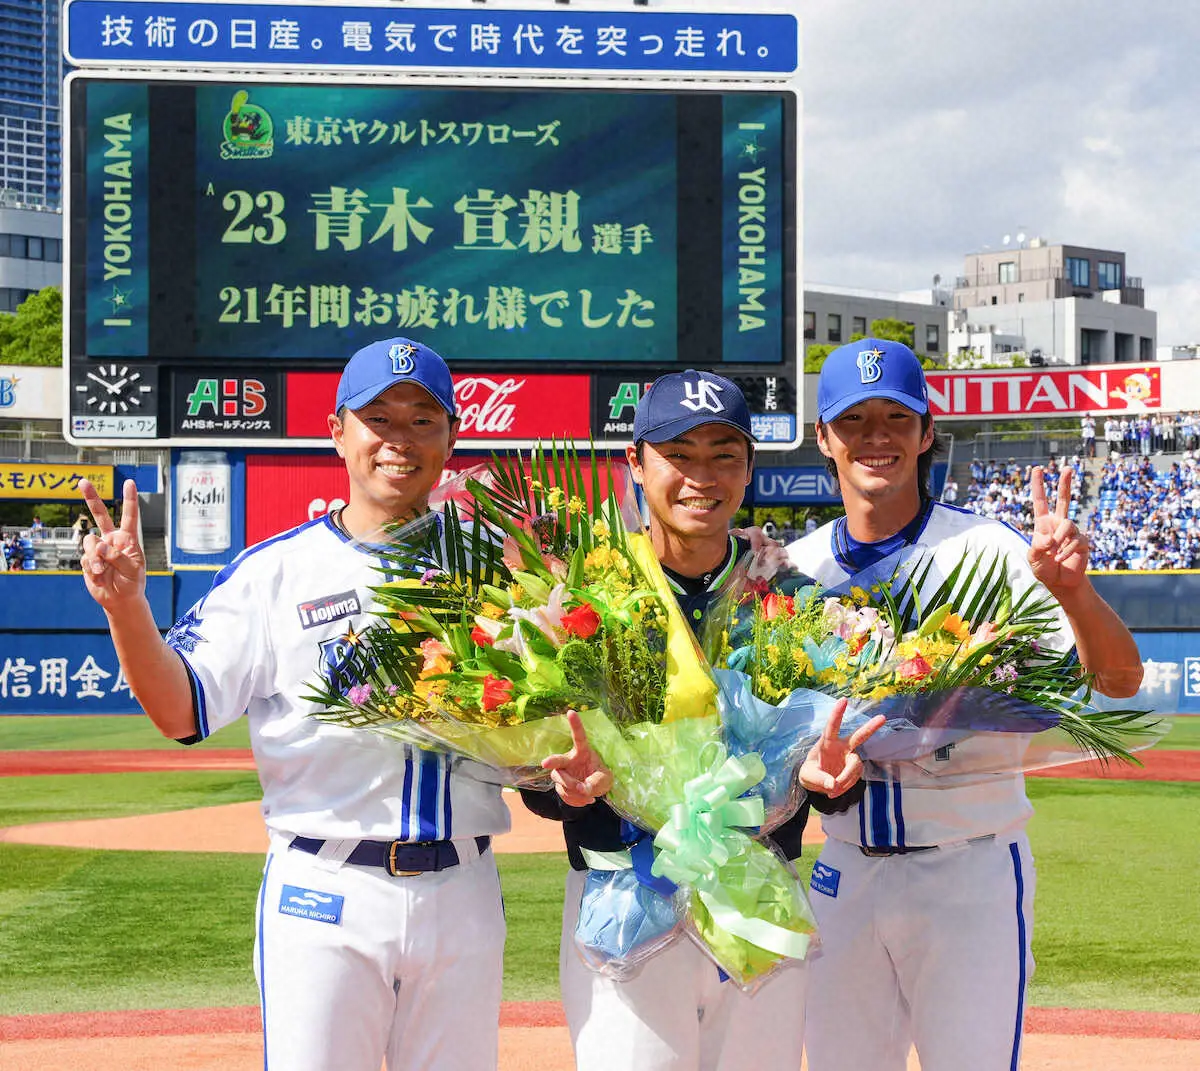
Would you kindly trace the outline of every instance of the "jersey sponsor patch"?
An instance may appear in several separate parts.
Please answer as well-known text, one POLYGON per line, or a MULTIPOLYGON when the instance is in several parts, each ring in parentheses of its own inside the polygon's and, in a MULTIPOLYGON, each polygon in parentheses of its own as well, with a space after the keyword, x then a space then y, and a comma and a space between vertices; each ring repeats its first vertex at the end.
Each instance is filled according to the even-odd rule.
POLYGON ((307 629, 321 626, 330 622, 355 615, 361 612, 361 605, 356 591, 351 590, 321 597, 298 604, 297 608, 302 628, 307 629))
POLYGON ((811 875, 811 888, 832 898, 837 897, 840 880, 840 871, 818 860, 814 865, 811 875))
POLYGON ((280 913, 319 922, 336 925, 340 924, 344 899, 342 896, 290 885, 283 885, 281 892, 279 908, 280 913))

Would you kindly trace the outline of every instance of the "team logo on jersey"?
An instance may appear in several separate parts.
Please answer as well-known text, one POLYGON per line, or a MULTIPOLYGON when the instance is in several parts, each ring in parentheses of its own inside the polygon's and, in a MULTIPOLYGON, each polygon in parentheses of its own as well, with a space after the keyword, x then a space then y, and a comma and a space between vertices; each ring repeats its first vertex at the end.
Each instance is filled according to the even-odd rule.
POLYGON ((197 608, 192 608, 172 626, 166 635, 165 642, 174 649, 186 653, 192 653, 200 642, 204 642, 204 638, 197 630, 200 620, 197 608))
POLYGON ((344 900, 343 896, 331 894, 292 885, 282 885, 279 912, 301 918, 336 925, 340 924, 344 900))
POLYGON ((349 627, 344 635, 320 643, 322 673, 329 684, 340 692, 345 693, 355 684, 352 674, 347 673, 353 662, 360 637, 349 627))
POLYGON ((810 883, 811 888, 832 898, 837 897, 840 880, 840 871, 817 860, 812 870, 810 883))
POLYGON ((876 349, 860 351, 857 356, 857 362, 861 384, 870 384, 879 380, 882 375, 881 359, 884 355, 883 351, 876 349))
POLYGON ((360 613, 361 607, 356 591, 350 590, 300 603, 297 608, 302 628, 308 629, 360 613))
POLYGON ((412 372, 415 366, 416 347, 408 343, 398 343, 391 346, 388 353, 392 366, 392 373, 396 375, 406 375, 412 372))
POLYGON ((719 397, 724 388, 714 381, 701 378, 695 383, 688 382, 684 384, 684 396, 680 401, 680 405, 694 412, 708 411, 717 414, 724 412, 725 408, 719 397))

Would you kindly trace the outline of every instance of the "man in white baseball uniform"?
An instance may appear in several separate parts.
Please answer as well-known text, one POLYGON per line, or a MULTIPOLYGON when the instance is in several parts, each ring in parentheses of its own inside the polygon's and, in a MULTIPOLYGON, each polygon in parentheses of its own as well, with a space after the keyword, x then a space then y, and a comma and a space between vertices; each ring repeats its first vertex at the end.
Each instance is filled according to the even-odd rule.
MULTIPOLYGON (((871 780, 855 809, 825 818, 826 844, 813 871, 810 890, 823 945, 812 961, 805 1045, 811 1071, 902 1071, 914 1043, 924 1071, 1015 1071, 1019 1064, 1025 994, 1030 972, 1034 870, 1024 828, 1031 814, 1022 775, 1014 774, 945 789, 871 780)), ((1067 517, 1072 471, 1061 476, 1056 514, 1049 513, 1041 468, 1032 473, 1035 526, 1031 543, 1006 525, 930 499, 927 484, 936 442, 924 374, 912 350, 896 342, 867 338, 833 350, 823 365, 818 386, 817 442, 839 484, 846 514, 788 548, 795 566, 829 588, 863 577, 878 561, 910 551, 933 557, 926 588, 931 591, 955 564, 980 552, 1002 555, 1016 591, 1041 583, 1062 609, 1058 649, 1074 647, 1100 692, 1117 697, 1136 693, 1143 670, 1133 637, 1087 579, 1088 540, 1067 517)), ((937 756, 951 773, 976 744, 968 741, 937 756)))
POLYGON ((257 909, 255 968, 262 1004, 266 1068, 282 1071, 378 1071, 384 1059, 390 1071, 495 1071, 505 925, 490 838, 510 827, 499 789, 461 775, 446 758, 314 719, 315 705, 303 698, 318 673, 339 688, 349 685, 338 676, 372 606, 371 587, 382 581, 370 541, 390 522, 424 518, 435 533, 440 519, 426 507, 455 441, 458 424, 450 372, 436 352, 406 339, 390 339, 361 348, 346 365, 327 424, 351 480, 348 506, 249 548, 218 574, 209 593, 183 616, 162 641, 145 598, 145 558, 137 541, 137 488, 126 483, 121 526, 116 528, 93 488, 81 485, 101 534, 85 540, 83 574, 89 591, 106 612, 117 652, 133 693, 163 734, 188 744, 246 714, 263 793, 263 811, 271 838, 257 909))

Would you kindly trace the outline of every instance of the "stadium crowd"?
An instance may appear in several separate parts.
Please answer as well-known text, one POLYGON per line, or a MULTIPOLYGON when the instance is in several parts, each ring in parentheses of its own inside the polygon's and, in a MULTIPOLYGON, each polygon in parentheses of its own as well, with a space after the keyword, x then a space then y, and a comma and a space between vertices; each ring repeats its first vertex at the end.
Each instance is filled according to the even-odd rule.
MULTIPOLYGON (((1137 418, 1132 423, 1134 440, 1105 438, 1110 451, 1107 459, 1090 467, 1079 455, 1051 459, 1044 464, 1048 497, 1052 507, 1059 473, 1069 463, 1079 475, 1073 483, 1070 514, 1088 534, 1092 546, 1091 568, 1103 570, 1200 569, 1200 419, 1188 413, 1174 417, 1137 418), (1173 454, 1182 448, 1181 458, 1154 462, 1150 455, 1173 454), (1134 446, 1128 454, 1120 452, 1129 442, 1134 446), (1094 497, 1089 491, 1092 482, 1096 484, 1094 497)), ((1031 465, 1021 465, 1011 458, 1006 462, 973 460, 969 466, 970 482, 961 505, 975 512, 1004 521, 1025 534, 1032 530, 1032 508, 1029 481, 1031 465)), ((942 493, 945 501, 958 502, 958 486, 951 478, 942 493)), ((1084 434, 1082 450, 1085 459, 1090 455, 1084 434)), ((1113 434, 1124 434, 1119 426, 1113 434)))

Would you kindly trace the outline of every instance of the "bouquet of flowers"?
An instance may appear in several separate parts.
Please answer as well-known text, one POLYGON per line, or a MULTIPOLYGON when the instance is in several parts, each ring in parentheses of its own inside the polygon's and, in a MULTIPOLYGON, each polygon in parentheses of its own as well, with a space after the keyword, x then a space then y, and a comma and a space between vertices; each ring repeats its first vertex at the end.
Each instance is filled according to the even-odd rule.
POLYGON ((1003 558, 983 555, 959 561, 939 583, 932 575, 932 558, 917 555, 895 563, 890 575, 877 573, 868 585, 826 592, 809 583, 789 594, 760 592, 751 577, 731 591, 720 635, 707 637, 726 704, 793 724, 799 746, 816 741, 836 697, 851 700, 843 728, 848 731, 881 713, 888 721, 861 749, 870 776, 945 785, 1089 758, 1137 762, 1132 752, 1152 745, 1162 734, 1160 724, 1143 711, 1093 703, 1089 676, 1082 674, 1073 653, 1054 650, 1053 641, 1062 624, 1055 601, 1032 585, 1016 596, 1003 558), (1000 746, 976 746, 950 766, 935 756, 968 739, 1000 746))
MULTIPOLYGON (((528 473, 520 458, 495 458, 485 481, 469 475, 435 527, 426 520, 391 531, 373 551, 384 563, 385 578, 374 591, 381 608, 379 621, 365 629, 337 679, 313 686, 322 719, 381 732, 416 746, 455 753, 484 765, 504 784, 545 785, 541 759, 572 746, 564 712, 577 709, 593 747, 614 775, 608 802, 639 829, 654 833, 649 865, 620 873, 597 896, 645 876, 640 904, 651 909, 645 927, 621 916, 624 938, 610 957, 606 936, 583 934, 582 945, 599 950, 590 962, 628 965, 686 929, 738 983, 750 986, 787 958, 803 957, 814 925, 796 877, 769 849, 754 839, 768 817, 761 797, 741 798, 764 778, 765 766, 755 752, 729 748, 717 710, 715 681, 676 603, 629 493, 621 494, 593 458, 589 480, 575 454, 552 449, 533 452, 528 473)), ((605 910, 594 896, 580 915, 604 928, 605 910)), ((788 799, 778 796, 770 819, 782 820, 788 799)))

